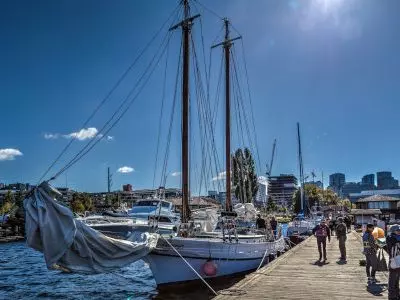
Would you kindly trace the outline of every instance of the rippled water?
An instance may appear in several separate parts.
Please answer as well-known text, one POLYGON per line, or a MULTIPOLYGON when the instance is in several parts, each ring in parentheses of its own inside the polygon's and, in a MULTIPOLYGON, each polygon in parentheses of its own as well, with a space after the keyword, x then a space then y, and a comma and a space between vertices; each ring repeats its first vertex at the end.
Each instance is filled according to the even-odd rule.
MULTIPOLYGON (((159 291, 149 268, 143 261, 139 261, 114 273, 95 275, 64 274, 58 271, 51 271, 47 269, 42 253, 36 251, 26 246, 24 242, 0 244, 0 299, 26 299, 30 298, 57 299, 149 299, 153 298, 160 299, 208 299, 212 296, 205 286, 200 283, 177 287, 166 290, 159 291)), ((217 290, 227 288, 244 277, 240 276, 215 282, 211 285, 217 290)))
POLYGON ((156 285, 150 270, 143 261, 139 261, 117 272, 109 274, 93 275, 89 275, 67 274, 48 270, 45 264, 43 256, 41 253, 27 247, 25 243, 21 242, 19 243, 12 243, 0 244, 0 299, 22 299, 42 297, 46 298, 69 299, 129 299, 148 299, 154 297, 157 293, 156 285))

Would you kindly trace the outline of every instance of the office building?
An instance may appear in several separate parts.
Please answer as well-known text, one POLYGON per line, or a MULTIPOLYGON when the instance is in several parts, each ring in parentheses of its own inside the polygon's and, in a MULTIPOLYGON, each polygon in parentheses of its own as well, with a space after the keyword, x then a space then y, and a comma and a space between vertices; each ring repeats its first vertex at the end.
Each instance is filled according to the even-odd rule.
POLYGON ((323 183, 320 181, 309 181, 311 182, 306 182, 303 184, 307 185, 316 186, 318 188, 323 189, 323 183))
POLYGON ((377 172, 377 188, 380 189, 397 189, 398 187, 398 180, 396 180, 392 177, 392 173, 388 171, 380 171, 382 172, 377 172))
POLYGON ((266 177, 261 176, 259 177, 258 178, 258 190, 255 197, 254 201, 260 204, 265 204, 267 200, 268 185, 268 181, 266 177))
POLYGON ((359 184, 361 183, 351 182, 347 182, 349 183, 345 183, 342 187, 339 196, 341 196, 343 198, 348 198, 351 193, 359 193, 362 191, 363 185, 359 184))
POLYGON ((279 176, 270 176, 268 179, 268 199, 272 199, 276 204, 286 207, 290 207, 292 204, 293 196, 297 189, 297 179, 294 175, 290 174, 282 174, 279 176))
POLYGON ((334 173, 329 176, 329 188, 338 194, 340 194, 342 188, 345 183, 345 174, 341 173, 334 173))
POLYGON ((367 174, 362 177, 362 179, 361 183, 366 186, 368 185, 369 186, 374 186, 375 184, 375 175, 373 174, 367 174))

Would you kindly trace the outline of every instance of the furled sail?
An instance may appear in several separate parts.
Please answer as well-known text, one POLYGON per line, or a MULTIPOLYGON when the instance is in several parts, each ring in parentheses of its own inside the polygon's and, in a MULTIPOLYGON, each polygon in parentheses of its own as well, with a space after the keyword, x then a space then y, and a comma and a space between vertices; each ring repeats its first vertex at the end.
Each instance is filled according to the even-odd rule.
POLYGON ((145 233, 140 235, 133 235, 132 240, 120 240, 108 237, 75 219, 71 210, 57 203, 55 197, 62 194, 44 181, 23 201, 26 213, 25 222, 27 244, 34 249, 43 252, 48 269, 56 268, 67 271, 87 274, 109 272, 130 264, 144 257, 155 247, 158 238, 156 234, 145 233))

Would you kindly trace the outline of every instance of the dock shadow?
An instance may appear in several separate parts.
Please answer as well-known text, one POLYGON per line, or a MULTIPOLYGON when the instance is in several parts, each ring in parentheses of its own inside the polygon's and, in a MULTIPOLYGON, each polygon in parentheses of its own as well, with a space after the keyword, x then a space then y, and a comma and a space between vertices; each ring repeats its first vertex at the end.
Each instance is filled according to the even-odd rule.
POLYGON ((310 264, 316 266, 321 267, 325 265, 327 265, 331 262, 327 261, 324 262, 320 261, 316 261, 314 262, 310 262, 310 264))
POLYGON ((368 286, 367 287, 367 291, 371 294, 378 297, 385 296, 382 293, 387 290, 387 284, 381 283, 375 283, 368 286))

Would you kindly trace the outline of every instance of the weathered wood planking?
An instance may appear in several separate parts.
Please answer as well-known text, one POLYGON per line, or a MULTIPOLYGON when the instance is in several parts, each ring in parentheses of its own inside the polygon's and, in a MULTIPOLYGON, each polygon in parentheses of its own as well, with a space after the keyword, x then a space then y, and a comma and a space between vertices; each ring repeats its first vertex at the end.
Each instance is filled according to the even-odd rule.
POLYGON ((349 235, 346 243, 348 262, 342 265, 337 263, 340 254, 336 237, 332 236, 331 243, 327 243, 327 249, 328 263, 323 265, 314 265, 319 256, 315 238, 311 237, 258 271, 251 274, 230 288, 221 292, 215 299, 294 299, 298 300, 309 299, 338 299, 342 300, 353 299, 387 299, 387 273, 378 272, 377 277, 381 282, 367 289, 367 279, 364 267, 359 265, 359 260, 364 259, 360 235, 352 231, 349 235))

